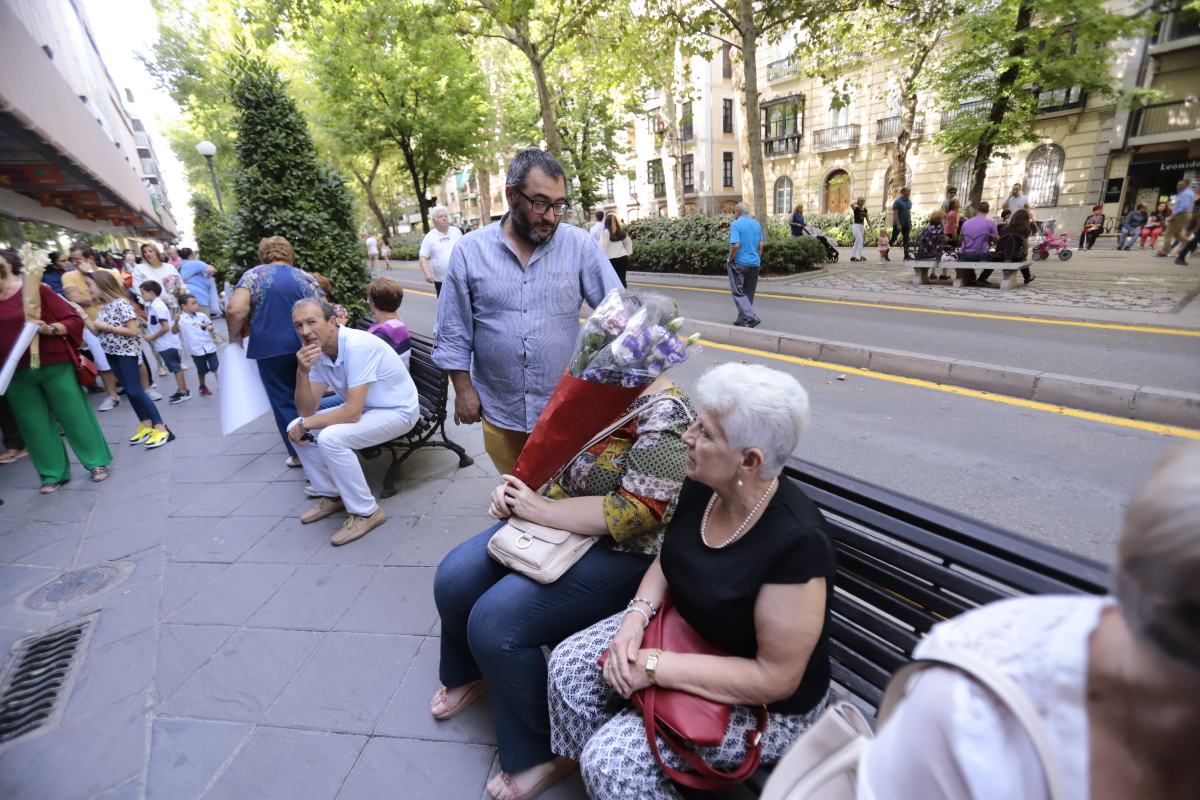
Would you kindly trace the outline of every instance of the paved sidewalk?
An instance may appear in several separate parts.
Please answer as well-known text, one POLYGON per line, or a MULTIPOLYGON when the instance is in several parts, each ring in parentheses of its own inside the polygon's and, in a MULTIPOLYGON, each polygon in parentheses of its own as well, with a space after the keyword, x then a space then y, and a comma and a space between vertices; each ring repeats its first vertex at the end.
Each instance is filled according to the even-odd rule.
MULTIPOLYGON (((327 544, 341 517, 302 527, 295 517, 312 502, 303 495, 303 471, 286 469, 283 445, 266 417, 228 439, 220 436, 216 398, 196 398, 177 406, 159 405, 178 441, 152 452, 124 444, 135 422, 127 403, 100 417, 116 458, 110 480, 93 486, 77 464, 72 482, 51 497, 38 495, 36 474, 27 458, 0 471, 0 654, 27 634, 92 613, 98 618, 61 720, 47 730, 0 747, 0 796, 8 800, 255 799, 320 800, 397 797, 477 800, 497 765, 489 710, 483 701, 452 722, 434 723, 427 705, 437 685, 438 626, 431 588, 434 568, 448 549, 487 526, 484 504, 497 476, 483 451, 480 429, 449 426, 450 436, 478 459, 461 471, 452 452, 425 449, 407 462, 396 495, 382 502, 390 521, 358 542, 336 549, 327 544), (28 611, 21 598, 67 570, 107 561, 127 562, 133 569, 118 585, 52 613, 28 611)), ((577 776, 546 796, 558 800, 584 796, 577 776)), ((386 464, 384 458, 368 463, 368 478, 376 491, 386 464)))

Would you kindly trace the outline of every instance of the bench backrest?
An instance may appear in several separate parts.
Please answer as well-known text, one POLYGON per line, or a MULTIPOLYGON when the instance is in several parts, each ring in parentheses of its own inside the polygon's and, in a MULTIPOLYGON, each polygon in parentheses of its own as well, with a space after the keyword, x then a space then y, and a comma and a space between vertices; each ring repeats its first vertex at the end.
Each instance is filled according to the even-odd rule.
POLYGON ((799 485, 824 513, 836 548, 838 563, 830 630, 834 680, 873 708, 877 706, 891 673, 910 659, 917 642, 935 623, 978 606, 1003 598, 1030 594, 1104 593, 1108 570, 1100 564, 798 459, 791 460, 785 474, 799 485))

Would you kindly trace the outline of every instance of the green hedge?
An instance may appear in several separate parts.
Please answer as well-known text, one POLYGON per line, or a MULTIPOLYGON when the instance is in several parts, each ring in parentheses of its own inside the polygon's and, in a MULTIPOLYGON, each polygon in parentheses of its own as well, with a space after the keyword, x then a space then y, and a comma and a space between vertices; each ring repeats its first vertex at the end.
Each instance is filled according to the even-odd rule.
MULTIPOLYGON (((633 271, 685 274, 725 275, 729 246, 721 241, 671 240, 635 240, 629 268, 633 271)), ((787 274, 812 270, 825 261, 824 249, 812 237, 795 239, 778 237, 764 242, 762 270, 765 274, 787 274)))
POLYGON ((680 241, 684 240, 722 242, 728 242, 730 224, 734 217, 729 214, 715 216, 709 215, 694 215, 676 218, 658 217, 650 217, 633 221, 625 227, 635 242, 648 241, 680 241))

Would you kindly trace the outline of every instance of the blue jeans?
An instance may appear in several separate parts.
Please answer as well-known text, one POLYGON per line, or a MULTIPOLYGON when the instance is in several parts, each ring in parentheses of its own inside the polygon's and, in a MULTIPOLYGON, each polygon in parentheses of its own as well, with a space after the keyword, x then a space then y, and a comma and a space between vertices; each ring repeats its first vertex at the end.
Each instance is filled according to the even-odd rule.
POLYGON ((504 523, 498 523, 453 549, 442 561, 435 576, 434 593, 442 624, 440 680, 451 689, 479 679, 486 679, 492 705, 502 768, 511 774, 551 760, 547 690, 547 663, 541 647, 553 647, 567 637, 618 611, 632 598, 653 557, 612 551, 606 538, 595 544, 559 581, 544 585, 511 571, 491 558, 486 551, 489 538, 504 523))
POLYGON ((278 430, 290 456, 297 457, 297 452, 287 436, 287 426, 299 415, 295 403, 295 382, 298 363, 295 354, 286 354, 281 356, 257 359, 258 370, 268 398, 278 430))
POLYGON ((154 403, 142 388, 137 356, 117 355, 108 355, 109 363, 115 376, 121 383, 125 390, 127 398, 140 421, 148 421, 153 425, 162 424, 162 419, 154 403))
POLYGON ((1140 226, 1136 228, 1132 228, 1122 225, 1117 238, 1117 243, 1118 249, 1122 248, 1126 245, 1132 245, 1139 234, 1140 230, 1140 226))

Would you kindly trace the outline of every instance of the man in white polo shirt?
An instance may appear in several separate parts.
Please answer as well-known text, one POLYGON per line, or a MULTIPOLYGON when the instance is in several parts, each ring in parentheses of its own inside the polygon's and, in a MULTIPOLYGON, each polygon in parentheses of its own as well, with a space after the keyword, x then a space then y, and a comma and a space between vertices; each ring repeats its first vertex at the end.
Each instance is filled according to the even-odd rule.
POLYGON ((419 264, 426 281, 434 285, 436 294, 440 297, 440 292, 450 261, 450 257, 455 245, 462 236, 461 231, 456 227, 450 225, 449 213, 446 207, 439 205, 430 210, 431 217, 434 227, 423 238, 419 251, 419 264))
POLYGON ((355 450, 385 443, 412 430, 420 416, 417 389, 400 356, 383 340, 367 332, 335 324, 333 308, 323 300, 307 298, 293 305, 293 323, 303 346, 299 349, 295 401, 300 416, 288 426, 289 440, 307 446, 301 460, 313 493, 322 499, 300 517, 301 523, 310 524, 344 510, 350 515, 330 541, 335 547, 354 541, 385 522, 387 517, 372 495, 355 450), (327 387, 345 401, 327 410, 317 410, 327 387))

